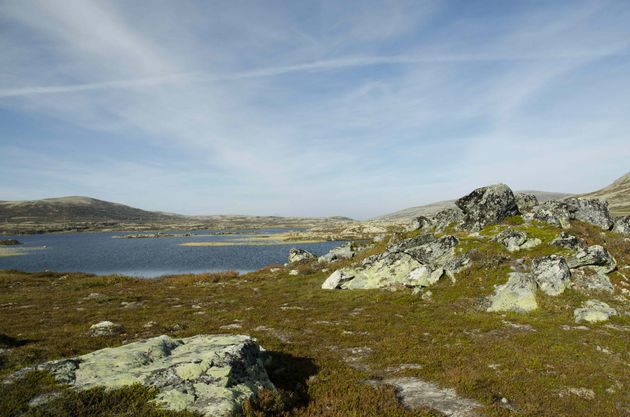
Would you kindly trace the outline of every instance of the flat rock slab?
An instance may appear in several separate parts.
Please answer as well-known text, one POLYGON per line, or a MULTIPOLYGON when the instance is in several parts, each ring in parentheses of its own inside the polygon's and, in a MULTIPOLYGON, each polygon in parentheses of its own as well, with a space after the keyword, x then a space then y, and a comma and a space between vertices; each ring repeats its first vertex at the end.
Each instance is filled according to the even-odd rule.
POLYGON ((392 385, 397 389, 401 402, 407 407, 411 409, 422 407, 427 407, 438 411, 442 413, 447 417, 474 417, 478 416, 477 409, 482 408, 481 404, 469 399, 459 397, 453 389, 447 389, 441 388, 435 384, 411 377, 405 377, 401 378, 392 378, 383 380, 383 384, 392 385))
POLYGON ((15 380, 28 372, 37 369, 51 372, 58 382, 68 384, 75 389, 83 390, 95 387, 118 388, 138 383, 155 388, 158 393, 155 401, 166 409, 195 411, 207 416, 217 417, 230 416, 237 412, 245 400, 256 395, 259 389, 275 389, 270 381, 263 365, 259 346, 252 337, 241 335, 199 335, 182 339, 173 339, 164 335, 114 348, 101 349, 79 357, 48 362, 35 367, 22 370, 9 379, 15 380))

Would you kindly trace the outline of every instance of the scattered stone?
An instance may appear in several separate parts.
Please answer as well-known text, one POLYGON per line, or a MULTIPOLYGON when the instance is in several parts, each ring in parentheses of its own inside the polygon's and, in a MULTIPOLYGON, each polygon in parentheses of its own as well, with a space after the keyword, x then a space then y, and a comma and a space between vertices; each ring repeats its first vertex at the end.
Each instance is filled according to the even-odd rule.
POLYGON ((101 300, 106 298, 107 297, 102 294, 98 293, 94 292, 95 293, 90 293, 88 296, 84 297, 84 300, 101 300))
POLYGON ((563 248, 573 249, 575 250, 580 249, 586 246, 585 242, 580 238, 569 234, 563 231, 558 237, 551 241, 551 245, 563 248))
POLYGON ((424 292, 421 297, 422 300, 428 302, 432 301, 432 299, 433 293, 429 290, 425 292, 424 292))
POLYGON ((626 234, 630 234, 630 216, 625 216, 615 219, 614 224, 613 231, 619 233, 626 234))
POLYGON ((573 273, 573 287, 578 290, 585 292, 601 291, 610 293, 614 293, 614 288, 608 276, 601 271, 594 270, 591 268, 586 267, 575 269, 573 273))
POLYGON ((238 323, 230 323, 232 324, 223 325, 219 327, 222 330, 242 329, 242 325, 238 323))
POLYGON ((289 275, 294 276, 295 276, 299 275, 299 271, 297 270, 290 270, 289 273, 289 275))
POLYGON ((440 211, 433 216, 431 220, 437 232, 441 232, 451 225, 459 226, 464 220, 464 214, 459 208, 455 207, 453 208, 448 208, 440 211))
POLYGON ((428 218, 424 216, 421 216, 414 218, 410 223, 405 229, 406 232, 411 232, 415 231, 428 229, 432 227, 432 221, 428 218))
POLYGON ((91 326, 89 330, 89 335, 92 337, 110 336, 114 336, 125 333, 125 330, 122 325, 109 321, 102 321, 91 326))
POLYGON ((570 221, 573 217, 573 208, 568 205, 564 202, 551 200, 534 207, 532 211, 534 219, 548 223, 565 229, 570 227, 570 221))
POLYGON ((384 384, 394 386, 403 405, 411 409, 423 407, 427 407, 438 411, 448 417, 473 417, 478 415, 477 409, 483 407, 480 403, 458 396, 455 390, 441 388, 435 384, 411 377, 402 377, 400 378, 391 378, 383 380, 384 384))
POLYGON ((281 271, 281 268, 270 268, 270 270, 268 270, 272 273, 275 273, 281 271))
POLYGON ((350 259, 354 257, 357 253, 352 249, 352 245, 349 241, 348 243, 332 249, 326 254, 318 258, 319 263, 324 263, 331 262, 342 259, 350 259))
POLYGON ((509 228, 499 233, 493 240, 497 241, 505 246, 509 252, 513 252, 518 251, 524 249, 530 249, 539 245, 543 242, 537 238, 529 238, 525 232, 509 228))
POLYGON ((136 301, 128 302, 124 301, 119 305, 124 308, 136 308, 141 307, 144 303, 140 301, 136 301))
POLYGON ((28 402, 28 407, 33 408, 43 406, 56 399, 61 397, 61 392, 54 391, 39 395, 33 398, 28 402))
POLYGON ((455 201, 456 206, 460 208, 464 214, 464 222, 462 226, 465 230, 474 231, 478 231, 488 225, 497 223, 509 216, 520 214, 512 190, 504 184, 498 184, 479 188, 469 194, 455 201))
POLYGON ((546 294, 552 296, 556 296, 564 292, 564 291, 570 283, 571 274, 566 261, 562 256, 554 255, 534 259, 532 263, 532 274, 535 281, 539 288, 546 294))
POLYGON ((605 303, 598 300, 589 300, 584 303, 582 307, 574 310, 574 314, 576 323, 584 321, 591 323, 606 321, 612 316, 617 315, 617 311, 605 303))
POLYGON ((154 321, 149 321, 142 326, 145 328, 149 328, 154 327, 158 325, 158 323, 154 321))
POLYGON ((605 230, 610 230, 614 223, 610 215, 607 202, 597 199, 569 198, 563 201, 572 209, 574 219, 582 221, 599 227, 605 230))
POLYGON ((164 335, 114 348, 106 348, 78 357, 53 361, 20 371, 11 378, 15 380, 33 370, 49 371, 59 383, 66 384, 77 390, 84 390, 96 387, 118 388, 138 383, 156 389, 157 395, 154 401, 164 408, 175 411, 188 410, 208 416, 231 416, 240 411, 242 403, 247 399, 256 396, 260 389, 275 389, 264 368, 260 349, 254 338, 241 335, 199 335, 182 339, 173 339, 164 335))
POLYGON ((515 193, 514 195, 517 207, 520 213, 524 213, 530 210, 538 204, 538 200, 536 196, 532 194, 524 193, 515 193))
POLYGON ((592 389, 584 388, 567 388, 558 392, 558 396, 562 398, 569 396, 576 396, 584 399, 591 400, 595 399, 595 393, 592 389))
POLYGON ((308 261, 313 260, 318 258, 315 255, 308 251, 303 249, 296 248, 292 248, 289 253, 288 262, 291 263, 295 263, 303 261, 308 261))
POLYGON ((593 245, 579 251, 573 256, 568 259, 567 262, 570 268, 575 268, 587 266, 594 268, 594 269, 603 273, 607 273, 611 272, 615 269, 617 264, 615 260, 606 249, 599 245, 593 245))
POLYGON ((507 283, 496 288, 494 295, 490 297, 491 306, 486 310, 489 312, 495 312, 512 311, 521 313, 534 310, 538 307, 535 295, 536 289, 536 284, 533 278, 530 274, 515 272, 509 273, 509 278, 507 283))

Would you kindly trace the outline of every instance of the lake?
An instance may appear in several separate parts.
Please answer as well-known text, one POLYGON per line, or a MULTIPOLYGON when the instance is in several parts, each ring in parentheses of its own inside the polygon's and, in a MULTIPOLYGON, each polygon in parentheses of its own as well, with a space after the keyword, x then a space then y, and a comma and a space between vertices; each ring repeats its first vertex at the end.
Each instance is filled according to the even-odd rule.
MULTIPOLYGON (((11 236, 2 236, 1 239, 17 239, 25 244, 12 247, 24 251, 25 255, 0 257, 0 269, 14 269, 31 272, 45 271, 70 272, 84 272, 102 275, 119 274, 148 278, 171 274, 212 272, 230 270, 235 270, 243 273, 255 270, 270 264, 282 264, 287 262, 288 252, 293 247, 300 247, 320 256, 344 242, 294 243, 266 245, 251 245, 238 243, 251 231, 239 231, 240 235, 210 235, 214 230, 198 230, 186 232, 181 230, 172 232, 177 235, 191 232, 192 236, 184 237, 119 239, 112 237, 126 235, 126 232, 93 232, 11 236), (181 246, 182 243, 219 242, 230 244, 232 240, 231 246, 181 246)), ((286 232, 286 229, 257 230, 256 233, 272 234, 286 232)))

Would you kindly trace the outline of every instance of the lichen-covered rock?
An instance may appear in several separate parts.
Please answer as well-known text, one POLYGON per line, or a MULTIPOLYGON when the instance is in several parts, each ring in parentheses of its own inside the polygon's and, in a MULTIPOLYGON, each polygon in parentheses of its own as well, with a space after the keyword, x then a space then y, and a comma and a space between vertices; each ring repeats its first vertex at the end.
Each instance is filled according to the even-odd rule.
POLYGON ((165 335, 113 348, 106 348, 78 357, 48 362, 33 368, 24 369, 13 376, 13 381, 32 370, 50 371, 57 381, 80 391, 96 387, 117 388, 137 384, 155 388, 157 392, 155 402, 165 408, 176 411, 185 410, 198 412, 205 416, 220 417, 234 415, 246 399, 255 397, 260 389, 275 389, 270 381, 263 365, 259 346, 253 338, 241 335, 199 335, 183 339, 173 339, 165 335))
POLYGON ((592 268, 599 272, 608 273, 614 271, 617 265, 616 261, 606 249, 599 245, 595 245, 582 249, 581 249, 572 257, 568 258, 567 262, 570 268, 577 268, 587 266, 592 268))
POLYGON ((574 269, 572 276, 573 280, 573 286, 576 290, 589 293, 592 292, 601 292, 614 293, 614 287, 606 273, 601 271, 598 271, 588 267, 574 269))
POLYGON ((538 305, 536 299, 536 284, 533 278, 530 274, 517 272, 513 272, 509 274, 509 278, 507 283, 496 288, 495 294, 489 298, 491 304, 487 311, 492 312, 497 312, 512 311, 521 313, 531 311, 537 309, 538 305))
POLYGON ((626 234, 630 234, 630 216, 624 216, 615 219, 614 224, 613 231, 619 233, 626 234))
POLYGON ((409 255, 403 252, 397 252, 382 256, 377 255, 366 259, 370 261, 359 268, 342 270, 342 273, 353 278, 342 284, 340 288, 347 289, 365 289, 388 288, 395 288, 398 286, 415 286, 414 281, 410 276, 413 271, 424 266, 424 265, 409 255))
POLYGON ((348 270, 341 269, 332 273, 325 281, 322 285, 322 289, 340 289, 342 284, 354 278, 354 275, 348 273, 348 270))
POLYGON ((442 210, 435 214, 431 219, 436 231, 441 232, 451 225, 459 226, 464 220, 464 215, 462 211, 457 207, 453 207, 442 210))
POLYGON ((570 283, 571 274, 566 261, 562 256, 552 255, 534 259, 532 263, 532 275, 536 283, 541 290, 548 295, 556 296, 562 293, 570 283))
POLYGON ((91 326, 88 333, 92 337, 113 336, 121 334, 125 332, 124 326, 110 321, 102 321, 91 326))
POLYGON ((551 242, 552 245, 562 248, 577 249, 583 248, 586 245, 583 239, 577 237, 569 234, 563 231, 560 235, 551 242))
POLYGON ((576 323, 579 323, 584 321, 592 323, 600 322, 609 320, 611 316, 617 315, 617 311, 613 308, 612 308, 607 304, 598 300, 587 300, 581 307, 574 310, 574 315, 576 323))
POLYGON ((352 247, 352 244, 348 242, 348 243, 342 245, 338 247, 332 249, 326 254, 318 258, 318 261, 323 263, 336 261, 336 260, 353 258, 356 254, 352 247))
POLYGON ((502 244, 506 247, 508 251, 513 252, 524 249, 530 249, 539 245, 542 243, 540 239, 536 238, 529 238, 525 232, 509 228, 508 228, 497 235, 493 240, 494 240, 502 244))
POLYGON ((411 232, 413 231, 429 229, 432 225, 432 221, 428 218, 424 216, 419 216, 415 218, 410 222, 410 223, 405 229, 406 232, 411 232))
POLYGON ((515 198, 511 189, 504 184, 497 184, 489 186, 482 187, 459 199, 454 203, 464 212, 464 222, 462 226, 465 230, 478 231, 484 227, 491 224, 497 223, 509 216, 515 215, 519 213, 515 198))
POLYGON ((552 200, 543 203, 533 208, 532 211, 533 218, 537 220, 549 223, 558 227, 566 228, 570 228, 570 221, 573 217, 573 208, 568 205, 564 202, 552 200))
POLYGON ((308 251, 303 249, 296 248, 292 248, 289 252, 288 263, 295 263, 303 261, 307 261, 317 259, 315 255, 308 251))
POLYGON ((515 193, 514 195, 517 206, 520 213, 524 213, 530 210, 538 204, 538 200, 536 196, 532 194, 524 193, 515 193))
POLYGON ((597 226, 605 230, 610 230, 614 223, 610 215, 607 202, 597 199, 570 198, 565 200, 565 203, 570 207, 573 214, 572 218, 578 220, 597 226))

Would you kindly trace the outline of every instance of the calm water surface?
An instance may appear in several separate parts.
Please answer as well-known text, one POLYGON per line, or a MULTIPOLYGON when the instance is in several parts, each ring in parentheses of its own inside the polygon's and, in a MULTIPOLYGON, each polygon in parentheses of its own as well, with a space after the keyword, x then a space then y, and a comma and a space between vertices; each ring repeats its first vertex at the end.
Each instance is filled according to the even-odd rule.
MULTIPOLYGON (((258 246, 205 246, 201 247, 179 246, 179 244, 189 242, 219 242, 242 238, 242 235, 226 235, 208 236, 212 231, 197 231, 188 232, 194 236, 186 237, 128 239, 116 239, 111 236, 129 234, 124 232, 73 233, 14 236, 2 236, 3 240, 13 238, 25 243, 17 248, 25 249, 25 255, 5 257, 0 257, 0 269, 13 269, 34 272, 46 270, 64 272, 73 272, 78 271, 99 274, 120 274, 144 277, 155 277, 168 274, 209 272, 231 270, 243 272, 253 271, 270 264, 281 264, 286 262, 290 248, 298 246, 308 250, 319 256, 344 242, 331 242, 300 244, 290 244, 258 246)), ((270 229, 257 232, 266 234, 286 232, 286 230, 270 229)), ((174 231, 175 234, 183 234, 187 231, 174 231)))

